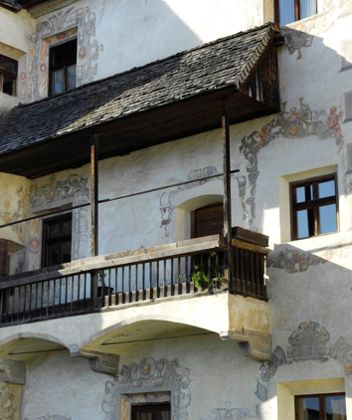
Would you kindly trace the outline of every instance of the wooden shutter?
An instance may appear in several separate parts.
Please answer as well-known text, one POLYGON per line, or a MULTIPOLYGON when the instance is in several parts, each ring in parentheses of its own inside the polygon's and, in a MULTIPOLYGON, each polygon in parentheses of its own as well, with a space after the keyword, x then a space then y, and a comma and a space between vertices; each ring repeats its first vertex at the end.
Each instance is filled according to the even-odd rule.
POLYGON ((216 203, 197 209, 192 212, 192 238, 195 238, 204 236, 217 234, 221 234, 223 229, 223 203, 216 203))

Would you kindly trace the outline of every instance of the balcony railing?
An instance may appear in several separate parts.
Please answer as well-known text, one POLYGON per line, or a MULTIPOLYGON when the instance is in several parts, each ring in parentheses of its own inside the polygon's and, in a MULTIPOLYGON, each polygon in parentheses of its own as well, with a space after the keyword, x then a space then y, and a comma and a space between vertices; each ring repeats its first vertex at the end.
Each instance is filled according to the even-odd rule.
POLYGON ((234 231, 234 278, 229 281, 226 277, 227 273, 227 263, 223 238, 219 235, 210 236, 144 249, 83 259, 59 266, 11 276, 2 279, 0 283, 0 326, 5 326, 100 311, 104 308, 114 307, 144 301, 152 301, 175 296, 204 293, 213 293, 226 289, 234 293, 266 300, 265 269, 266 248, 258 242, 258 234, 243 238, 244 230, 234 231))

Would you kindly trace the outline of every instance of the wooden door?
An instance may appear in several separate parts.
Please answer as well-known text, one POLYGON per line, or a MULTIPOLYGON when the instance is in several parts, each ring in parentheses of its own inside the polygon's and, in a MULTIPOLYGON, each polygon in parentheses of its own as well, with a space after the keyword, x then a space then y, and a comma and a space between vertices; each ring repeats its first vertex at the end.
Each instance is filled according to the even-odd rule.
POLYGON ((193 211, 191 217, 191 237, 194 238, 211 235, 217 234, 221 234, 223 231, 223 203, 215 203, 203 207, 193 211))

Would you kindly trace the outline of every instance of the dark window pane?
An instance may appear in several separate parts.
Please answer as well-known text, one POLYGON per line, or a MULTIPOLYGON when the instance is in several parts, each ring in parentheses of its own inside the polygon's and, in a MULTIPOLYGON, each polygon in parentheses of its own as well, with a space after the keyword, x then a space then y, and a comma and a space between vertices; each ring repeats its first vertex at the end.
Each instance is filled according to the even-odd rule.
POLYGON ((67 67, 67 90, 70 90, 75 88, 76 84, 76 64, 72 65, 67 67))
POLYGON ((328 180, 330 181, 320 182, 318 185, 318 194, 319 198, 322 198, 335 196, 335 181, 333 180, 328 180))
POLYGON ((346 409, 345 396, 341 395, 337 396, 326 396, 325 398, 326 416, 325 420, 336 420, 334 419, 343 420, 347 420, 346 411, 346 409))
POLYGON ((67 242, 62 244, 62 253, 61 262, 63 263, 70 262, 71 260, 71 242, 67 242))
POLYGON ((3 93, 5 93, 9 95, 15 95, 15 82, 13 78, 7 77, 5 74, 3 77, 3 90, 2 88, 3 93))
POLYGON ((317 13, 317 4, 316 0, 300 0, 300 18, 303 19, 317 13))
POLYGON ((0 55, 0 70, 3 70, 16 76, 17 74, 17 69, 18 65, 16 61, 4 56, 0 55))
POLYGON ((279 19, 281 24, 284 25, 295 21, 295 15, 294 0, 279 0, 279 19))
POLYGON ((50 266, 65 263, 71 261, 72 226, 72 214, 66 214, 62 216, 44 220, 43 225, 43 231, 44 235, 43 240, 43 266, 50 266))
POLYGON ((296 202, 298 203, 305 202, 306 200, 305 187, 303 186, 296 188, 296 202))
POLYGON ((171 408, 169 403, 163 403, 159 404, 153 404, 141 406, 132 406, 132 420, 171 420, 171 408))
POLYGON ((320 234, 335 232, 337 231, 336 210, 336 204, 332 204, 328 205, 319 207, 320 232, 320 234))
POLYGON ((297 239, 309 237, 308 213, 307 209, 303 210, 297 211, 297 239))
POLYGON ((50 48, 49 66, 50 70, 50 77, 51 81, 50 86, 50 95, 54 95, 62 93, 75 88, 76 84, 77 40, 73 40, 50 48))
POLYGON ((320 420, 320 406, 319 397, 298 397, 296 403, 296 416, 297 420, 320 420))
POLYGON ((57 94, 63 93, 65 88, 64 79, 65 78, 64 69, 59 69, 61 70, 56 70, 52 72, 51 85, 51 90, 52 94, 56 95, 57 94))

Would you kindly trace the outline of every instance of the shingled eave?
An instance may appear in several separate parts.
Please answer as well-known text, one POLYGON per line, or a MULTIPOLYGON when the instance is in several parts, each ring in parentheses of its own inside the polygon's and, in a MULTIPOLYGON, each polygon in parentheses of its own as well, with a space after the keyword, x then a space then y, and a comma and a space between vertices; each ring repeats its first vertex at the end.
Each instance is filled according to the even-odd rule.
POLYGON ((16 0, 0 0, 0 6, 1 6, 11 11, 16 12, 18 12, 23 9, 22 8, 18 3, 16 0))

